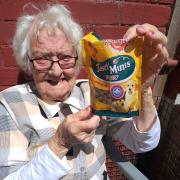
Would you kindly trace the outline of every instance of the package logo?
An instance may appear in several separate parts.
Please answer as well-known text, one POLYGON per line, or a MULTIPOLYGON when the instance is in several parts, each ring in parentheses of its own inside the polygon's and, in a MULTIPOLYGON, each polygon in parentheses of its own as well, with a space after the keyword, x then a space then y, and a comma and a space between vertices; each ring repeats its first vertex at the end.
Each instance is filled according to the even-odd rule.
POLYGON ((121 83, 126 81, 130 79, 133 75, 135 71, 135 67, 136 68, 134 59, 130 56, 126 55, 120 55, 109 59, 103 62, 97 62, 96 60, 92 59, 91 58, 92 70, 96 77, 103 81, 110 83, 117 83, 117 82, 121 83))

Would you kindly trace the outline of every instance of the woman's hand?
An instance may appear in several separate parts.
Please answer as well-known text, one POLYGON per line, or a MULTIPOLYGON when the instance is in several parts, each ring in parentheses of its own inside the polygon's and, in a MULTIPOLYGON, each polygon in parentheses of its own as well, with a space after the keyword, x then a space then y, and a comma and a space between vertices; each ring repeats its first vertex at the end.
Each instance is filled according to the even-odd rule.
POLYGON ((98 126, 99 126, 100 118, 100 117, 93 114, 92 111, 91 107, 87 107, 87 108, 78 112, 67 116, 67 118, 62 122, 58 128, 57 133, 59 133, 61 136, 61 140, 66 144, 71 144, 69 145, 78 144, 85 144, 91 142, 95 134, 95 132, 98 126))
POLYGON ((135 25, 128 29, 125 35, 123 36, 128 40, 126 41, 130 41, 137 37, 142 37, 144 41, 143 43, 142 52, 142 91, 142 109, 138 118, 137 117, 136 125, 138 130, 142 132, 145 132, 151 129, 153 125, 157 120, 156 109, 153 102, 151 86, 154 84, 154 81, 157 75, 161 69, 163 65, 167 63, 168 56, 169 56, 168 52, 166 48, 167 43, 167 39, 165 35, 161 32, 154 26, 149 24, 144 24, 142 25, 135 25))
POLYGON ((145 24, 141 25, 135 25, 128 29, 124 37, 125 38, 129 41, 130 41, 138 36, 143 37, 144 39, 143 47, 142 51, 143 55, 142 68, 142 84, 145 85, 149 86, 153 85, 155 77, 157 75, 164 64, 167 63, 167 59, 169 55, 168 52, 166 48, 167 43, 167 39, 165 35, 161 32, 154 26, 149 24, 145 24))
POLYGON ((91 142, 95 135, 95 132, 100 122, 100 117, 93 114, 92 111, 91 107, 87 107, 87 108, 76 113, 68 115, 64 121, 60 124, 55 134, 49 142, 48 144, 51 150, 61 158, 65 155, 70 148, 75 144, 85 144, 91 142))

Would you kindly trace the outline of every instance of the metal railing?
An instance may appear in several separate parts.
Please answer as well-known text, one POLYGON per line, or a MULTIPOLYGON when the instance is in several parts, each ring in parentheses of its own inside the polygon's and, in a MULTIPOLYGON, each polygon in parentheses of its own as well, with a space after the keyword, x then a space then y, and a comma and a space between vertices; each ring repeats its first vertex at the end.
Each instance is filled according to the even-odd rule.
POLYGON ((103 142, 106 150, 107 155, 109 155, 109 156, 113 162, 117 165, 121 172, 130 180, 148 180, 148 178, 137 169, 136 166, 126 159, 125 156, 122 155, 121 152, 118 151, 116 147, 113 143, 112 138, 108 136, 104 136, 103 138, 103 142))

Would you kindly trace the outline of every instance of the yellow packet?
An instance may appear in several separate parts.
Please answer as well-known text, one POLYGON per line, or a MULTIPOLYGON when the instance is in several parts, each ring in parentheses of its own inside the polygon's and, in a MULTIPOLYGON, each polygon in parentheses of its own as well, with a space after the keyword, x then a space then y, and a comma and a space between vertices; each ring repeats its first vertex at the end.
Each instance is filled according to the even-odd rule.
POLYGON ((128 44, 125 39, 121 39, 113 40, 111 39, 103 40, 95 33, 92 32, 83 37, 82 42, 84 60, 84 64, 87 69, 90 87, 90 94, 91 104, 95 114, 102 116, 123 117, 127 118, 129 117, 138 116, 141 106, 141 76, 142 54, 142 45, 143 41, 142 38, 136 38, 128 44))

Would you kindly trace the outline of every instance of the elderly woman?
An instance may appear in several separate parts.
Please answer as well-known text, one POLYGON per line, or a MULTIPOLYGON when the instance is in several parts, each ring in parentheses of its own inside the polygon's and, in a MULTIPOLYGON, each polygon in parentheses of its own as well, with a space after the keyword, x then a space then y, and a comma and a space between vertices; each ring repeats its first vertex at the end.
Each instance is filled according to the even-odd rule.
POLYGON ((156 147, 159 141, 160 133, 160 125, 156 110, 153 103, 151 88, 149 87, 154 76, 158 72, 168 56, 165 46, 167 42, 166 37, 153 26, 148 24, 132 26, 126 33, 124 37, 130 41, 138 36, 144 37, 143 56, 143 80, 142 103, 142 111, 140 116, 124 122, 119 119, 111 121, 102 120, 99 116, 94 115, 89 105, 89 90, 87 82, 76 82, 81 62, 81 51, 80 40, 82 36, 82 31, 80 26, 72 19, 71 14, 63 5, 54 5, 34 16, 26 15, 18 19, 17 30, 13 42, 13 49, 17 62, 22 70, 33 78, 32 82, 15 86, 1 92, 0 97, 0 169, 0 179, 34 180, 79 179, 104 179, 105 169, 105 160, 106 158, 102 142, 102 138, 104 134, 108 134, 121 141, 129 148, 136 153, 145 152, 150 150, 156 147))

